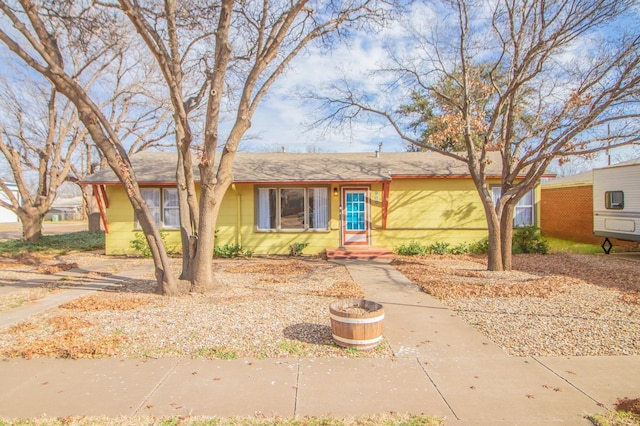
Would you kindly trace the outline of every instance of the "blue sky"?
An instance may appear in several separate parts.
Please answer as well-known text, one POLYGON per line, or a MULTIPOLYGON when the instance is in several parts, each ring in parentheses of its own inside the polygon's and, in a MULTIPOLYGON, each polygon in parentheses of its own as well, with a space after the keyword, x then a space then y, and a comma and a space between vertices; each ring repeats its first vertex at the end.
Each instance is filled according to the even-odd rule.
MULTIPOLYGON (((240 151, 278 151, 285 147, 288 152, 372 152, 378 149, 379 143, 383 142, 383 151, 391 152, 404 151, 405 145, 390 127, 357 122, 350 130, 309 129, 310 124, 318 118, 317 104, 300 98, 300 94, 309 91, 317 91, 337 77, 344 76, 348 79, 356 81, 374 91, 379 90, 378 84, 383 77, 370 75, 372 71, 380 67, 387 58, 385 44, 387 40, 402 37, 400 24, 376 34, 359 34, 348 44, 339 44, 330 52, 310 46, 307 52, 294 60, 285 74, 279 78, 259 107, 252 121, 252 126, 240 146, 240 151)), ((607 164, 607 155, 603 153, 590 161, 577 161, 566 167, 566 173, 575 173, 594 166, 599 167, 607 164)), ((640 146, 632 148, 619 148, 611 151, 612 163, 640 156, 640 146)), ((421 2, 413 6, 422 10, 411 15, 417 23, 433 21, 434 16, 421 2)), ((4 62, 7 54, 4 48, 0 50, 0 61, 4 62)))

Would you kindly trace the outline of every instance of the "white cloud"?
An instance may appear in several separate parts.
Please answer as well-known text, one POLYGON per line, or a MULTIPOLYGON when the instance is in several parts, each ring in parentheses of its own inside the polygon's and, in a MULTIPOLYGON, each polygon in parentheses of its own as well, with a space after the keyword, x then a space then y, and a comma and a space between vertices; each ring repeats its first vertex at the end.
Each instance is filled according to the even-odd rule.
POLYGON ((317 47, 310 47, 305 54, 297 57, 286 72, 274 85, 267 96, 262 102, 253 118, 249 134, 258 138, 249 138, 241 143, 241 150, 272 151, 280 150, 284 146, 288 151, 303 152, 313 151, 332 152, 360 152, 377 150, 380 142, 384 143, 384 151, 401 151, 403 144, 391 128, 356 123, 351 129, 340 132, 329 132, 318 130, 309 130, 310 124, 320 118, 313 102, 301 99, 300 94, 321 91, 322 87, 343 76, 351 81, 358 81, 366 92, 380 92, 381 78, 371 75, 371 71, 378 69, 387 57, 383 44, 383 37, 370 38, 363 34, 347 45, 343 44, 328 53, 317 47))

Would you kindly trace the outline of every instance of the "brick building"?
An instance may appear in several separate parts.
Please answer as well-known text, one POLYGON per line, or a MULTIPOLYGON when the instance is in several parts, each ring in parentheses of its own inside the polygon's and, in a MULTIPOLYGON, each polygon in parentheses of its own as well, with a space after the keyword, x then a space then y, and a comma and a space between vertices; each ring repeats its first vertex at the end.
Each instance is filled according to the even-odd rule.
POLYGON ((590 244, 602 244, 602 238, 593 236, 593 197, 592 193, 593 179, 593 173, 589 171, 581 174, 555 179, 541 184, 540 222, 543 234, 546 236, 590 244))
MULTIPOLYGON (((594 224, 593 219, 593 171, 586 172, 541 183, 540 217, 540 226, 544 236, 590 244, 602 244, 605 239, 593 235, 594 224)), ((612 238, 611 240, 614 246, 620 246, 635 247, 636 243, 621 241, 612 238)))

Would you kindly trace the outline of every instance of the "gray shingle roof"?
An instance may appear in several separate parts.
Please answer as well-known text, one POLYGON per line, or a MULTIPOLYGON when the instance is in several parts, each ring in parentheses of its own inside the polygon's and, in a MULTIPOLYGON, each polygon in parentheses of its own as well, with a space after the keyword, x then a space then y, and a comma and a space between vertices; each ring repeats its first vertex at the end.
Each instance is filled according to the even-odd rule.
MULTIPOLYGON (((419 152, 383 153, 378 158, 372 153, 237 153, 234 163, 233 172, 235 182, 268 183, 301 182, 371 182, 406 177, 453 177, 470 176, 466 164, 434 152, 419 152)), ((144 152, 132 156, 131 160, 138 182, 142 184, 161 183, 175 183, 176 154, 168 152, 144 152)), ((115 174, 109 169, 100 171, 86 178, 84 183, 105 184, 117 182, 115 174)), ((487 169, 488 175, 500 177, 500 164, 499 153, 490 153, 495 155, 487 169)), ((200 177, 196 165, 194 171, 196 180, 200 177)))

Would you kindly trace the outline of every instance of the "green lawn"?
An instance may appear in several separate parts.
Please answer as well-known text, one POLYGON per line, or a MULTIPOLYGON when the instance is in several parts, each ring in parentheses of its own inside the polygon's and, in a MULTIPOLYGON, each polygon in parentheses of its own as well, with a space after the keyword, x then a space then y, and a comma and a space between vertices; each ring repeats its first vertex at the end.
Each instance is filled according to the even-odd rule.
POLYGON ((39 241, 34 243, 23 240, 16 240, 0 241, 0 254, 12 256, 27 252, 40 252, 44 254, 65 254, 70 252, 85 251, 104 249, 105 245, 105 237, 103 231, 93 233, 86 231, 81 231, 56 235, 42 236, 39 241))
POLYGON ((603 253, 602 249, 599 245, 579 243, 571 241, 554 238, 543 237, 548 242, 549 246, 549 253, 571 253, 594 254, 603 253))

